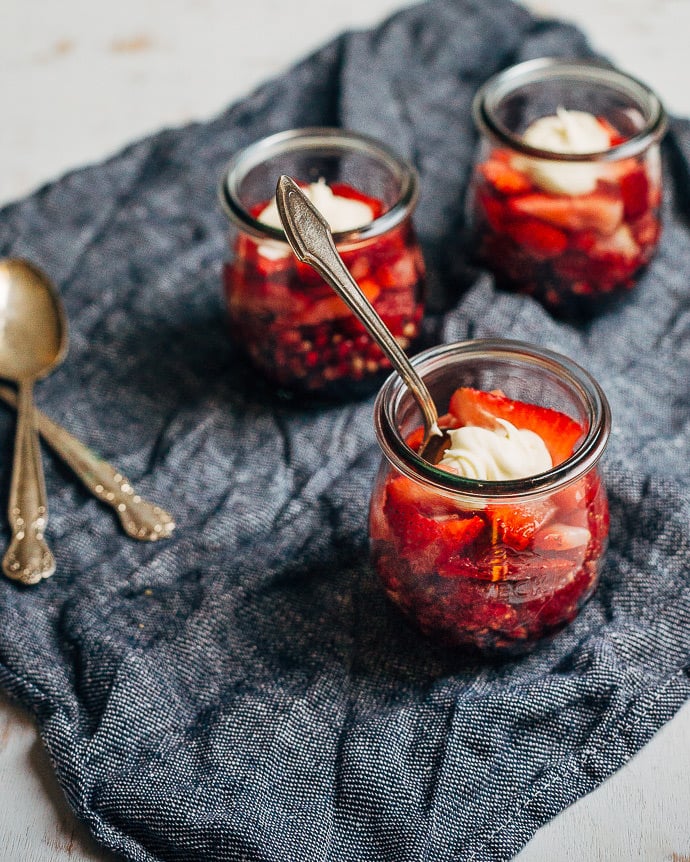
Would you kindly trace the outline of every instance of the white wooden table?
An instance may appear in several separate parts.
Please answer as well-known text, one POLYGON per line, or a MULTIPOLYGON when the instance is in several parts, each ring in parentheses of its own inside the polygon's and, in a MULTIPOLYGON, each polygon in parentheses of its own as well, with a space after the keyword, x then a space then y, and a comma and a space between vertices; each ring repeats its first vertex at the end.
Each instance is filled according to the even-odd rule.
MULTIPOLYGON (((299 0, 298 26, 290 20, 296 3, 277 4, 276 0, 146 0, 122 0, 106 5, 88 0, 1 0, 0 9, 2 105, 3 119, 0 140, 0 205, 22 196, 67 170, 105 158, 133 140, 160 128, 210 117, 342 30, 370 26, 404 4, 404 0, 299 0), (282 32, 293 34, 288 44, 282 32)), ((636 862, 690 862, 690 704, 614 777, 545 826, 516 859, 520 862, 636 862)), ((30 718, 0 698, 0 862, 79 862, 114 859, 96 845, 70 814, 30 718)), ((690 46, 690 0, 547 0, 528 0, 527 5, 536 11, 575 21, 588 33, 594 44, 623 68, 652 84, 672 112, 690 116, 690 88, 687 75, 690 46)))

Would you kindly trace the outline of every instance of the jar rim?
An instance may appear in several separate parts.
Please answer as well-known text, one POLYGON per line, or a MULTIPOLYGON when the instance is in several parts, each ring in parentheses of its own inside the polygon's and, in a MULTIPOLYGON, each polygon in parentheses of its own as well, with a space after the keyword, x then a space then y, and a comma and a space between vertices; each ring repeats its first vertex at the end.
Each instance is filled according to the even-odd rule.
POLYGON ((419 181, 416 169, 383 143, 372 137, 338 127, 315 126, 290 129, 261 138, 236 153, 224 170, 219 189, 220 203, 227 216, 242 229, 257 237, 271 239, 287 243, 286 235, 282 229, 264 223, 253 217, 243 204, 239 192, 240 183, 250 170, 272 156, 302 149, 306 146, 329 148, 333 152, 358 152, 372 155, 387 165, 399 179, 399 193, 396 202, 382 214, 368 223, 352 230, 333 232, 335 244, 345 244, 381 235, 401 223, 411 212, 418 198, 419 181))
POLYGON ((639 154, 661 138, 666 131, 668 120, 663 104, 653 90, 637 78, 594 59, 576 61, 551 57, 541 57, 514 65, 494 75, 479 88, 473 100, 472 111, 477 128, 503 145, 507 145, 524 155, 545 160, 575 162, 597 160, 617 160, 639 154), (600 84, 626 94, 644 113, 645 125, 637 132, 623 141, 605 149, 581 153, 562 153, 529 145, 518 135, 508 129, 496 116, 496 109, 501 100, 518 87, 541 80, 554 80, 558 78, 600 84))
POLYGON ((519 358, 536 369, 549 370, 564 378, 577 393, 588 412, 589 427, 573 454, 563 462, 542 473, 520 479, 504 481, 486 481, 462 477, 441 469, 422 459, 405 441, 398 430, 396 416, 404 398, 412 399, 410 391, 396 372, 389 376, 378 393, 374 407, 374 421, 377 440, 385 457, 397 470, 413 480, 476 504, 477 500, 502 499, 526 500, 568 486, 594 467, 602 456, 610 434, 611 418, 609 403, 600 385, 584 368, 564 355, 523 341, 495 338, 485 338, 439 345, 421 352, 410 359, 421 376, 441 366, 449 356, 476 359, 486 355, 495 358, 519 358))

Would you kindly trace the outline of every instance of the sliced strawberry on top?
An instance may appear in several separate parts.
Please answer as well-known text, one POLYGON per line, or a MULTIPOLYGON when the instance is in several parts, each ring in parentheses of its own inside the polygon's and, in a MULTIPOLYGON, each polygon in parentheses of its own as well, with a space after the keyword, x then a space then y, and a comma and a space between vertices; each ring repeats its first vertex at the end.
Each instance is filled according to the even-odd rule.
POLYGON ((495 428, 497 418, 506 420, 518 428, 532 431, 542 438, 552 458, 553 466, 558 465, 572 455, 576 443, 583 433, 583 428, 572 418, 561 412, 525 402, 510 399, 498 391, 488 392, 466 387, 462 387, 455 391, 450 400, 449 412, 455 416, 458 426, 473 425, 488 428, 495 428))
POLYGON ((490 158, 479 166, 479 171, 490 184, 503 195, 517 194, 529 191, 532 187, 531 182, 527 176, 514 168, 507 162, 494 158, 490 158))
POLYGON ((592 230, 604 235, 612 234, 622 221, 624 209, 622 200, 612 194, 601 191, 596 191, 589 194, 576 196, 556 196, 536 193, 512 198, 508 203, 508 208, 513 214, 531 216, 573 232, 584 230, 592 230))

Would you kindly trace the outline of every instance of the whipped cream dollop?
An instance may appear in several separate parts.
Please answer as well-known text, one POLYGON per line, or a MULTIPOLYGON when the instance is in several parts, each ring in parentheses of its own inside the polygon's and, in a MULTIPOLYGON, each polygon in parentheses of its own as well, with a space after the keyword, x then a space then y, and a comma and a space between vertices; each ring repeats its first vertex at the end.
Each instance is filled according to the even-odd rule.
MULTIPOLYGON (((602 151, 610 146, 610 135, 594 115, 583 111, 571 111, 558 107, 556 114, 539 118, 528 127, 523 136, 524 142, 532 146, 557 153, 579 154, 602 151)), ((516 156, 516 167, 530 176, 533 182, 546 191, 558 194, 579 195, 593 191, 602 172, 602 166, 598 163, 549 161, 516 156)))
POLYGON ((467 478, 489 481, 505 481, 523 478, 541 473, 552 467, 552 459, 544 442, 538 434, 526 429, 519 429, 506 420, 496 419, 497 427, 492 429, 469 425, 448 431, 452 443, 445 452, 438 466, 467 478))
MULTIPOLYGON (((322 177, 318 182, 301 187, 302 191, 325 217, 333 233, 353 230, 367 224, 373 220, 374 216, 372 208, 362 201, 337 195, 322 177)), ((258 251, 262 256, 274 260, 291 256, 290 248, 285 244, 274 240, 265 240, 259 244, 258 251)), ((269 226, 282 229, 282 223, 279 215, 275 196, 258 215, 257 219, 269 226)))
MULTIPOLYGON (((353 230, 367 224, 373 220, 374 214, 370 206, 362 201, 335 194, 322 177, 318 182, 301 187, 303 192, 324 216, 328 222, 333 232, 341 232, 353 230)), ((282 228, 275 198, 258 214, 258 220, 272 227, 282 228)))

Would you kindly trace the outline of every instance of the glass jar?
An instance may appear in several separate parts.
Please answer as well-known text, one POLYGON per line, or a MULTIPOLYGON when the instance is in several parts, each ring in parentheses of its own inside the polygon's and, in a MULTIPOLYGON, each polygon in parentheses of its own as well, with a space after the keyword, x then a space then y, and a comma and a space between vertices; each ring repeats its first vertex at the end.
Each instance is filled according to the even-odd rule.
POLYGON ((536 296, 551 311, 562 316, 588 316, 632 288, 652 256, 659 242, 662 187, 659 142, 666 128, 666 115, 658 98, 647 86, 619 71, 592 63, 543 58, 515 65, 490 79, 476 94, 473 107, 475 122, 481 134, 481 144, 467 200, 473 251, 479 263, 493 271, 499 287, 536 296), (551 125, 551 137, 545 135, 545 117, 551 125), (560 134, 554 139, 554 121, 560 134))
POLYGON ((229 241, 232 256, 224 268, 224 286, 233 336, 255 364, 274 384, 298 392, 340 397, 375 392, 391 369, 388 361, 334 290, 312 268, 296 260, 281 228, 266 223, 258 218, 274 197, 277 180, 284 173, 303 185, 325 182, 336 195, 366 203, 373 217, 357 228, 333 233, 336 246, 353 276, 403 348, 410 349, 417 339, 423 314, 424 264, 411 219, 418 193, 418 179, 414 169, 378 141, 338 128, 292 129, 258 141, 236 155, 224 174, 220 197, 231 222, 229 241))
MULTIPOLYGON (((607 497, 597 466, 608 439, 611 415, 604 392, 588 373, 566 357, 519 341, 485 339, 444 345, 422 352, 412 360, 440 409, 447 409, 458 386, 491 392, 499 389, 510 399, 565 414, 580 425, 582 433, 569 458, 537 476, 509 481, 468 480, 422 460, 408 444, 422 423, 421 414, 409 390, 397 375, 391 375, 380 391, 375 404, 375 429, 383 455, 370 502, 370 545, 372 562, 389 597, 423 632, 448 644, 487 653, 520 654, 572 621, 596 588, 609 529, 607 497)), ((439 422, 453 425, 448 415, 439 422)))

